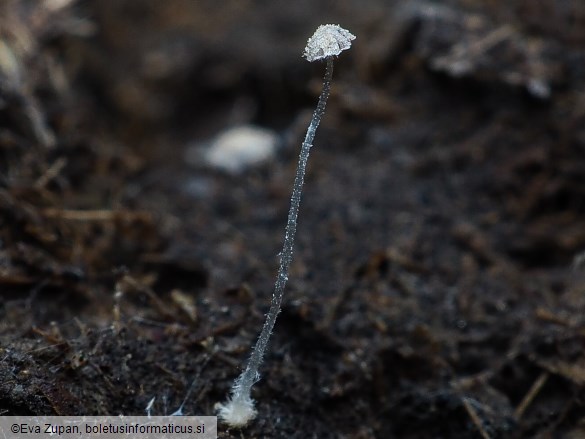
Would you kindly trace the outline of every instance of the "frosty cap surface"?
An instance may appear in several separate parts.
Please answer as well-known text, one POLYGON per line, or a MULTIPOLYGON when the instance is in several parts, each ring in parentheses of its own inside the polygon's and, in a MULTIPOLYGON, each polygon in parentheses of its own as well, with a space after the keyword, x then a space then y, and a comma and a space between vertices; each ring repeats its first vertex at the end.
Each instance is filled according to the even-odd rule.
POLYGON ((343 51, 351 48, 351 43, 356 37, 347 30, 337 25, 329 24, 319 26, 313 35, 309 38, 303 54, 306 59, 311 62, 333 56, 337 56, 343 51))

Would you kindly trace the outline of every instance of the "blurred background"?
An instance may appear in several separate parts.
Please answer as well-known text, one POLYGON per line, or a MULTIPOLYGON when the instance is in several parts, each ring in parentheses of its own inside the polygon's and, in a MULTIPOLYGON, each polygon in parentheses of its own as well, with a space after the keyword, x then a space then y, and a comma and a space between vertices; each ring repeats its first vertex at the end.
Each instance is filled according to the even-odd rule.
MULTIPOLYGON (((298 239, 283 308, 255 395, 260 415, 245 437, 446 437, 584 437, 583 275, 585 193, 585 3, 577 1, 388 1, 374 0, 300 1, 4 0, 0 4, 0 391, 1 414, 141 414, 154 396, 157 415, 175 411, 192 385, 185 412, 210 416, 216 402, 223 401, 260 328, 270 300, 300 144, 320 92, 324 65, 301 58, 306 41, 320 24, 337 23, 357 36, 351 49, 336 59, 332 93, 311 154, 299 222, 298 239)), ((220 437, 240 436, 220 428, 220 437)))

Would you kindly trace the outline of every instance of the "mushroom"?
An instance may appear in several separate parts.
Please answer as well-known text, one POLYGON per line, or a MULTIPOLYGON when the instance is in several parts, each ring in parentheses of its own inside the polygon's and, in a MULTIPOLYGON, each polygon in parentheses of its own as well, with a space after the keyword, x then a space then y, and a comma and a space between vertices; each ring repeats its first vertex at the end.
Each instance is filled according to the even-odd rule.
POLYGON ((251 397, 251 388, 259 379, 259 369, 280 309, 287 280, 289 268, 293 257, 293 249, 296 232, 298 215, 306 167, 316 130, 325 111, 326 104, 330 91, 333 72, 333 61, 335 56, 339 55, 342 51, 350 48, 352 40, 356 38, 353 34, 337 25, 329 24, 319 26, 311 38, 309 38, 303 55, 309 62, 326 59, 326 69, 322 89, 317 106, 309 125, 301 149, 292 192, 291 201, 285 232, 283 248, 280 254, 280 262, 270 307, 266 320, 248 361, 245 369, 233 384, 230 397, 226 403, 216 405, 220 420, 232 427, 245 427, 257 414, 254 401, 251 397))

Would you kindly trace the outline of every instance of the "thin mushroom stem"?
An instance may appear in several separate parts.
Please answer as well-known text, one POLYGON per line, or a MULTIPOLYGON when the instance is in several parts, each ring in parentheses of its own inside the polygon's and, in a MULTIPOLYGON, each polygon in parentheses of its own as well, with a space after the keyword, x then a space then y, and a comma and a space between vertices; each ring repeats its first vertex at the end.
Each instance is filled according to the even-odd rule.
POLYGON ((281 306, 285 288, 288 278, 288 271, 293 258, 293 249, 297 226, 297 221, 307 163, 317 128, 325 111, 327 100, 329 96, 333 72, 333 58, 329 56, 326 60, 326 70, 323 83, 323 88, 319 98, 318 104, 306 133, 301 149, 295 177, 282 252, 280 254, 280 262, 270 307, 266 320, 245 369, 238 379, 235 385, 232 400, 243 403, 250 398, 251 387, 258 381, 258 370, 264 355, 281 306))
POLYGON ((325 111, 327 100, 329 96, 333 72, 333 60, 330 56, 327 60, 327 65, 323 83, 323 88, 316 108, 302 144, 293 187, 282 252, 280 254, 280 263, 268 315, 256 344, 253 350, 247 366, 241 377, 240 385, 245 391, 249 392, 252 386, 256 382, 257 371, 265 352, 280 309, 288 276, 289 268, 293 258, 294 241, 297 228, 297 221, 307 163, 317 128, 325 111))
POLYGON ((337 25, 321 25, 308 41, 303 56, 309 61, 326 60, 326 69, 321 94, 301 147, 292 193, 282 252, 280 254, 280 262, 270 307, 265 322, 244 370, 234 383, 232 387, 230 399, 226 403, 217 405, 219 419, 233 427, 243 427, 257 415, 251 393, 252 386, 259 380, 259 368, 261 364, 281 306, 290 266, 293 257, 294 241, 296 233, 298 216, 307 163, 317 128, 325 111, 327 101, 330 91, 333 73, 333 63, 334 57, 351 46, 351 41, 356 38, 348 31, 337 25))

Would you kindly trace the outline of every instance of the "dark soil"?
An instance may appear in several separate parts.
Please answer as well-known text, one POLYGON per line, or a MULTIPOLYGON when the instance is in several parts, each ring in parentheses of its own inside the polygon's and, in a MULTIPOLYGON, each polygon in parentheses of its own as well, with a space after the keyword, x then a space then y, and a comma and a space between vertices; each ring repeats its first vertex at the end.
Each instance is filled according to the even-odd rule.
POLYGON ((306 40, 321 23, 338 23, 358 36, 354 46, 337 61, 331 98, 312 152, 301 209, 295 256, 281 313, 254 393, 259 417, 241 432, 220 426, 219 437, 338 438, 585 438, 585 146, 585 4, 567 0, 405 2, 374 0, 308 1, 48 1, 4 0, 0 5, 0 415, 142 415, 153 396, 155 414, 174 412, 195 382, 184 413, 211 416, 216 403, 224 401, 260 329, 270 301, 300 141, 319 92, 324 66, 300 58, 306 40), (272 129, 283 141, 274 159, 235 175, 184 158, 222 131, 244 123, 272 129))

